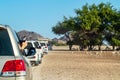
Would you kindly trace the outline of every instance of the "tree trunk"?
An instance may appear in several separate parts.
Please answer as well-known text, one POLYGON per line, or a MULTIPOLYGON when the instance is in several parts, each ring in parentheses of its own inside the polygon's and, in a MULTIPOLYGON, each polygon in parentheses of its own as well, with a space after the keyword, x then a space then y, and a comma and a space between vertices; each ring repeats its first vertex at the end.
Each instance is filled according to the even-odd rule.
POLYGON ((98 50, 101 51, 101 45, 98 45, 98 50))
POLYGON ((113 52, 115 50, 115 46, 113 44, 112 48, 113 46, 113 52))
POLYGON ((71 52, 72 48, 72 45, 69 45, 69 49, 71 52))

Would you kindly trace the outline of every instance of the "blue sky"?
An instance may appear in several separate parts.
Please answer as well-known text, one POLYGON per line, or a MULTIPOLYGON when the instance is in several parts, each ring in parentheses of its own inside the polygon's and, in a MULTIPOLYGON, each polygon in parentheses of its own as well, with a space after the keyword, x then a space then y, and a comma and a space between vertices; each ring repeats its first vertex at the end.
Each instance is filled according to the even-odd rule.
POLYGON ((63 20, 63 16, 69 17, 70 16, 75 16, 74 8, 75 9, 76 9, 80 8, 87 3, 90 5, 94 3, 97 4, 101 3, 102 2, 110 2, 116 9, 120 9, 119 3, 120 5, 120 0, 0 0, 0 24, 5 24, 9 25, 14 29, 17 31, 25 30, 32 31, 36 32, 40 34, 46 38, 51 38, 60 37, 54 34, 53 33, 51 28, 56 25, 58 21, 62 21, 63 20))

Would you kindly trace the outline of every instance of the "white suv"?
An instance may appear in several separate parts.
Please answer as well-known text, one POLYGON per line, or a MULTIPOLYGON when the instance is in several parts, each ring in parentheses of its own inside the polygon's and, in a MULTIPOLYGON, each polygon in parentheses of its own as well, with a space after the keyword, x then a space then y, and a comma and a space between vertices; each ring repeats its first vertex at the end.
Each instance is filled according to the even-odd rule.
POLYGON ((20 40, 18 38, 17 33, 8 26, 0 25, 0 80, 32 80, 32 76, 31 71, 32 73, 31 65, 28 59, 23 55, 22 54, 22 53, 19 47, 20 40))
POLYGON ((43 53, 44 49, 43 51, 43 46, 41 45, 39 41, 37 41, 37 45, 38 43, 39 45, 38 44, 40 51, 42 55, 43 58, 44 55, 44 51, 43 53))
POLYGON ((37 45, 38 45, 36 41, 27 41, 28 44, 25 50, 27 57, 30 61, 32 65, 37 65, 42 62, 42 56, 40 51, 37 45))
POLYGON ((48 46, 46 42, 42 41, 40 43, 42 47, 44 53, 48 53, 48 46))

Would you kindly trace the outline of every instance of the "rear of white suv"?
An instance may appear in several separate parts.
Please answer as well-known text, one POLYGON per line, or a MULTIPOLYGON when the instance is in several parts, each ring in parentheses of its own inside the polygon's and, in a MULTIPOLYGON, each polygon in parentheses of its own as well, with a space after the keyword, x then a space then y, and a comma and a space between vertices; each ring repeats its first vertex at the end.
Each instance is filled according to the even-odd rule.
MULTIPOLYGON (((39 48, 38 47, 40 46, 38 46, 36 41, 30 40, 32 41, 27 41, 28 45, 26 48, 26 49, 33 48, 35 49, 34 53, 33 53, 29 55, 27 54, 28 55, 27 58, 31 61, 32 65, 37 65, 42 62, 42 55, 39 48)), ((28 53, 29 53, 29 51, 25 51, 28 53)))
POLYGON ((46 42, 42 41, 40 43, 43 48, 43 52, 47 54, 48 52, 48 46, 46 42))
POLYGON ((23 56, 21 50, 20 50, 18 45, 19 43, 19 41, 15 32, 8 26, 6 26, 0 25, 0 80, 32 80, 31 66, 29 62, 25 56, 23 56))
POLYGON ((43 49, 43 48, 39 42, 40 41, 36 41, 35 44, 35 46, 39 51, 42 57, 44 56, 43 49))

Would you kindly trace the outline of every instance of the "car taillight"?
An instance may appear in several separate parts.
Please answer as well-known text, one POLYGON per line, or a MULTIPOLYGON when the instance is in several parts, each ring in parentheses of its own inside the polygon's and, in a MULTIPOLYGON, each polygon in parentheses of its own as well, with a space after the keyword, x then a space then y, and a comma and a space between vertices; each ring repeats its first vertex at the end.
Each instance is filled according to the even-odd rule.
POLYGON ((2 70, 2 76, 21 76, 26 75, 26 71, 25 62, 22 60, 9 60, 11 61, 7 61, 4 66, 2 70))
POLYGON ((36 58, 36 56, 32 57, 35 58, 36 58))
POLYGON ((47 48, 47 46, 44 47, 47 48))

